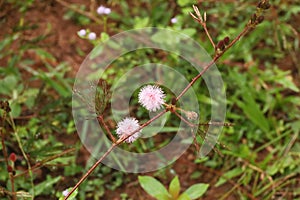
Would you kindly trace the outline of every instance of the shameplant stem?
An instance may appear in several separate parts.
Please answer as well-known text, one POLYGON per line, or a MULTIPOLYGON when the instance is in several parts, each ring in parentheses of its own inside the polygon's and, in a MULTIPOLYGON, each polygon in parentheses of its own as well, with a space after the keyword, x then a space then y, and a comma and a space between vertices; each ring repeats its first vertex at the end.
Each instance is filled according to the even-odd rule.
POLYGON ((192 79, 192 80, 183 90, 176 98, 176 101, 178 101, 189 89, 211 66, 229 49, 230 48, 243 36, 247 34, 249 31, 253 29, 250 25, 247 25, 239 35, 227 46, 224 50, 219 53, 215 54, 214 58, 210 61, 198 75, 192 79))
POLYGON ((97 117, 100 122, 104 127, 109 136, 113 143, 116 143, 116 139, 112 134, 110 130, 104 120, 103 115, 100 115, 97 117))
POLYGON ((95 169, 109 153, 118 145, 117 143, 113 143, 110 147, 102 156, 86 173, 84 175, 76 184, 64 199, 65 200, 67 200, 71 195, 81 184, 95 169))
MULTIPOLYGON (((110 146, 110 147, 94 165, 88 170, 67 195, 63 200, 67 200, 72 194, 81 184, 95 169, 103 160, 103 159, 107 157, 115 147, 122 143, 134 134, 142 129, 169 111, 176 114, 180 118, 190 126, 194 127, 195 125, 189 122, 176 112, 176 109, 172 106, 165 104, 167 108, 163 111, 159 113, 145 123, 138 129, 129 134, 125 137, 120 138, 110 146)), ((180 94, 176 97, 175 102, 179 100, 192 86, 217 60, 243 36, 250 32, 254 28, 256 24, 250 23, 248 22, 242 32, 223 49, 220 51, 216 51, 214 57, 203 69, 198 75, 194 77, 190 83, 186 86, 180 94)), ((216 47, 206 27, 206 12, 204 15, 204 21, 197 7, 195 5, 194 9, 198 17, 196 17, 191 13, 190 13, 192 17, 200 23, 203 27, 208 37, 214 48, 216 47)), ((103 116, 97 118, 105 125, 105 129, 108 130, 104 122, 103 116)), ((66 3, 61 0, 55 0, 57 1, 64 5, 64 4, 68 7, 66 3)), ((83 11, 85 15, 90 13, 85 13, 84 11, 78 10, 79 13, 83 11)), ((110 134, 110 137, 113 138, 112 134, 110 134)), ((110 131, 107 132, 110 133, 110 131)))
POLYGON ((7 113, 5 112, 4 111, 4 115, 1 121, 2 121, 0 129, 1 140, 2 146, 2 150, 6 166, 6 167, 9 177, 11 184, 11 194, 12 194, 11 196, 13 200, 16 200, 16 198, 14 186, 14 178, 12 172, 11 173, 8 169, 9 167, 8 156, 5 143, 5 136, 3 131, 6 118, 7 113))
POLYGON ((190 14, 203 28, 206 34, 209 39, 209 40, 215 50, 215 46, 216 47, 214 42, 207 28, 206 23, 206 12, 204 12, 204 19, 203 19, 201 14, 197 6, 193 5, 193 8, 197 16, 197 17, 193 14, 190 12, 190 14))
POLYGON ((121 138, 110 146, 110 147, 95 164, 90 168, 76 184, 64 199, 65 200, 67 200, 72 194, 81 184, 95 169, 103 160, 103 159, 107 157, 107 156, 114 148, 122 143, 131 136, 142 129, 147 126, 154 121, 166 113, 169 110, 164 110, 146 122, 138 129, 134 131, 127 136, 123 138, 121 138))

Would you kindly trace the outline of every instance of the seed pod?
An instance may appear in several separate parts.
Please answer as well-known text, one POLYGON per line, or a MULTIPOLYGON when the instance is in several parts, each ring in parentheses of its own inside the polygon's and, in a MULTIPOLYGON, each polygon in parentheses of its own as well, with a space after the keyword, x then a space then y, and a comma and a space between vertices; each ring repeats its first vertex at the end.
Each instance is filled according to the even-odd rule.
POLYGON ((9 157, 9 161, 10 160, 13 162, 15 162, 17 158, 16 159, 16 154, 15 153, 11 153, 9 157))
POLYGON ((230 39, 227 35, 223 40, 225 45, 228 45, 230 41, 230 39))
POLYGON ((269 2, 266 2, 263 7, 263 9, 265 9, 266 10, 270 8, 271 6, 269 2))
POLYGON ((221 51, 225 49, 225 45, 223 40, 222 40, 220 41, 219 41, 217 45, 217 49, 221 50, 221 51))
POLYGON ((172 106, 173 105, 176 105, 176 98, 174 96, 171 101, 172 106))
POLYGON ((13 172, 13 170, 12 166, 8 165, 10 166, 7 166, 7 171, 9 172, 13 172))
POLYGON ((251 24, 254 24, 256 22, 257 16, 255 13, 253 15, 252 13, 251 20, 251 24))
POLYGON ((257 22, 258 24, 262 22, 263 22, 264 18, 264 16, 260 16, 257 18, 257 22))
POLYGON ((268 0, 263 0, 259 2, 257 6, 258 8, 266 10, 270 8, 271 6, 268 0))
POLYGON ((257 6, 258 8, 262 8, 264 3, 263 1, 260 1, 257 6))

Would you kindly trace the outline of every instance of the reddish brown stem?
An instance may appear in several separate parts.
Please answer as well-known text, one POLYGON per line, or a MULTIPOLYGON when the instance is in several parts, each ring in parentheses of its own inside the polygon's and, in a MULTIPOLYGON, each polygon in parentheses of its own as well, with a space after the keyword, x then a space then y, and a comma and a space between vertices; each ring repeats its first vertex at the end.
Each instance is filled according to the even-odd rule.
POLYGON ((253 29, 251 27, 247 25, 244 29, 229 45, 221 52, 215 55, 211 62, 209 62, 199 74, 195 77, 192 80, 183 90, 177 97, 176 100, 177 101, 181 98, 198 79, 212 66, 226 51, 230 48, 243 36, 249 32, 249 31, 253 29))
POLYGON ((90 168, 76 184, 64 199, 65 200, 67 200, 72 194, 81 184, 95 169, 112 150, 117 146, 122 143, 131 136, 142 129, 147 126, 154 121, 160 117, 168 111, 166 110, 163 111, 159 113, 155 116, 149 120, 145 123, 138 129, 129 134, 127 137, 121 138, 115 143, 113 143, 111 147, 107 150, 97 162, 90 168))
POLYGON ((103 115, 101 115, 97 117, 100 122, 104 127, 110 138, 113 142, 114 143, 116 143, 116 139, 112 134, 110 130, 104 120, 103 115))
MULTIPOLYGON (((50 157, 50 158, 45 159, 40 162, 36 163, 33 167, 32 165, 31 171, 37 170, 38 169, 46 164, 46 163, 51 161, 64 155, 72 152, 75 151, 75 148, 71 148, 71 149, 66 150, 61 153, 55 155, 50 157)), ((29 170, 27 170, 15 175, 14 178, 24 175, 29 173, 29 170)))
POLYGON ((2 150, 5 162, 7 170, 7 174, 8 173, 11 184, 11 189, 12 199, 15 200, 16 200, 16 197, 14 189, 14 178, 12 172, 11 172, 8 170, 9 166, 8 156, 5 143, 5 136, 3 130, 4 130, 4 126, 6 117, 6 114, 8 113, 4 112, 3 119, 2 117, 0 131, 2 147, 2 150))
POLYGON ((209 38, 210 42, 215 50, 215 44, 212 39, 212 38, 209 33, 205 22, 203 23, 200 24, 203 26, 203 27, 208 38, 209 38))
MULTIPOLYGON (((84 175, 77 183, 72 189, 69 193, 63 200, 67 200, 71 195, 81 184, 95 169, 110 152, 117 146, 123 142, 134 134, 154 121, 164 114, 170 110, 166 109, 165 110, 161 112, 142 125, 140 128, 131 133, 127 136, 123 138, 120 138, 117 142, 112 144, 112 145, 102 156, 84 175)), ((253 29, 248 24, 244 29, 223 51, 217 53, 214 57, 212 61, 206 65, 202 71, 195 77, 193 79, 184 89, 178 96, 176 99, 177 102, 187 91, 214 63, 231 47, 243 36, 253 29)), ((204 25, 204 29, 209 38, 209 39, 213 45, 214 46, 215 46, 212 39, 208 33, 208 31, 206 27, 206 25, 204 25)), ((175 114, 182 119, 182 118, 179 114, 175 112, 175 114)), ((60 1, 62 0, 58 0, 56 1, 60 1)))

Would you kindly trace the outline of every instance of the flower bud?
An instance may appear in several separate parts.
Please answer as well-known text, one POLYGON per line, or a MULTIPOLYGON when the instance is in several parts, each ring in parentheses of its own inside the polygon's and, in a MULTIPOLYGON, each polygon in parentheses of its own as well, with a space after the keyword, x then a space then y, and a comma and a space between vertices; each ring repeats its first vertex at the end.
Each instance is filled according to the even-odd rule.
POLYGON ((257 18, 257 22, 258 24, 262 22, 263 22, 264 18, 264 16, 260 16, 257 18))
POLYGON ((188 111, 185 113, 187 118, 190 120, 196 120, 198 118, 198 114, 196 112, 192 111, 188 111))
POLYGON ((176 105, 176 97, 173 97, 171 101, 172 106, 173 105, 176 105))
POLYGON ((9 165, 8 167, 7 165, 7 170, 9 173, 13 172, 13 167, 9 165))
POLYGON ((13 162, 15 162, 17 158, 16 159, 16 154, 15 153, 11 153, 9 157, 9 161, 10 160, 13 162))
POLYGON ((221 51, 225 49, 225 45, 223 40, 222 40, 220 41, 219 41, 217 45, 217 49, 221 50, 221 51))
POLYGON ((251 24, 255 24, 257 17, 258 16, 254 13, 253 15, 252 13, 251 20, 251 24))
POLYGON ((230 41, 230 39, 227 35, 223 40, 225 45, 228 45, 230 41))
POLYGON ((266 10, 270 8, 271 6, 269 2, 267 1, 269 0, 263 0, 259 2, 257 6, 259 8, 266 10))

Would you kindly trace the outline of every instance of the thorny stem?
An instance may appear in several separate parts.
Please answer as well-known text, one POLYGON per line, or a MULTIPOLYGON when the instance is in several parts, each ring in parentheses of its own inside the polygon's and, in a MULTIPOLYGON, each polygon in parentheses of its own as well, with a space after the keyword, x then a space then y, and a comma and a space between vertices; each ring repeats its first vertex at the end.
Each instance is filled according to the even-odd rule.
POLYGON ((159 113, 155 116, 149 120, 141 126, 140 127, 140 128, 134 131, 127 136, 123 138, 120 138, 116 143, 112 143, 112 144, 110 147, 95 164, 90 168, 76 184, 64 199, 65 200, 67 200, 71 195, 81 184, 95 169, 103 160, 103 159, 107 157, 107 156, 114 148, 122 143, 131 136, 142 129, 147 126, 154 121, 160 117, 168 111, 166 110, 163 111, 159 113))

